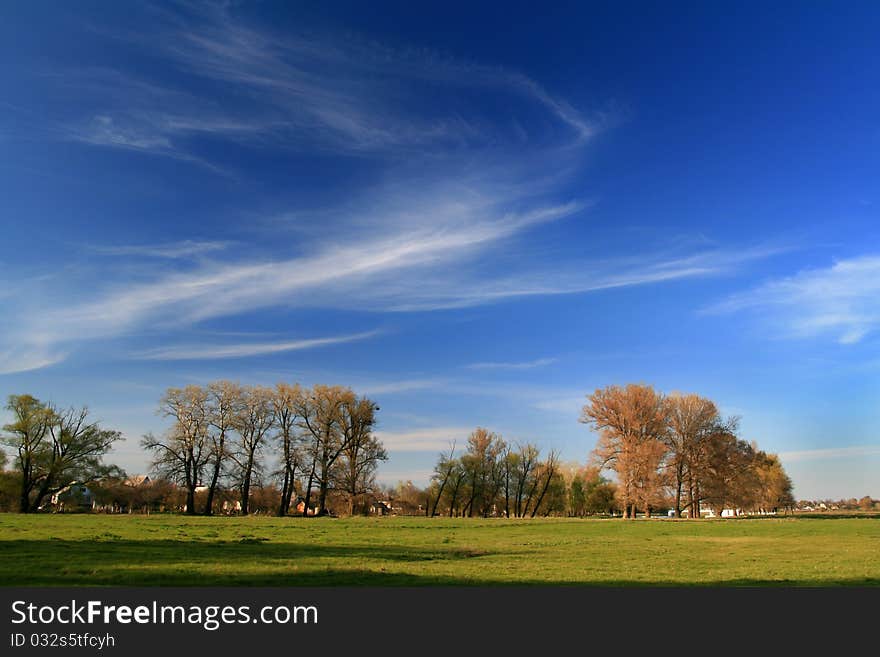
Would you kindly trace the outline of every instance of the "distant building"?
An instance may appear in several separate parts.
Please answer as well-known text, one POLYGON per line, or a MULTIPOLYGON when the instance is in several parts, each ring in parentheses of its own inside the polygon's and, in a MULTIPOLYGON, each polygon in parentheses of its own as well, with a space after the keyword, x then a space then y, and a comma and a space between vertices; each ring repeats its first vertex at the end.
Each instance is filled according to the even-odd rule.
POLYGON ((135 487, 143 486, 151 484, 151 478, 147 475, 133 475, 126 478, 123 483, 128 486, 135 487))
POLYGON ((87 510, 93 507, 95 502, 93 493, 85 484, 73 483, 51 496, 51 504, 58 510, 87 510))
POLYGON ((390 501, 375 501, 371 506, 369 511, 373 514, 382 516, 391 514, 393 509, 392 505, 390 501))

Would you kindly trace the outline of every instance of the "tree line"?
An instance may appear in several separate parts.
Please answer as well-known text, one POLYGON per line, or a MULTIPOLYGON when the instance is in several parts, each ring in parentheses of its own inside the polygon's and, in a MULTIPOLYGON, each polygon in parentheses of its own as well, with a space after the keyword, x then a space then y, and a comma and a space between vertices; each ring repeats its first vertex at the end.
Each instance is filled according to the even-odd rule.
MULTIPOLYGON (((237 513, 263 512, 312 515, 365 512, 376 499, 394 500, 395 509, 430 516, 470 517, 621 514, 624 518, 669 509, 675 517, 699 517, 707 507, 720 516, 724 509, 773 511, 793 507, 792 485, 778 458, 738 436, 739 419, 722 417, 714 401, 695 394, 664 394, 647 385, 607 386, 588 395, 580 419, 599 434, 587 464, 562 464, 556 450, 543 454, 536 443, 507 442, 496 432, 478 426, 460 450, 455 443, 438 458, 428 487, 420 488, 408 482, 381 490, 376 483, 376 472, 388 454, 374 433, 378 404, 344 386, 278 384, 272 388, 220 381, 165 390, 157 412, 170 422, 166 432, 144 436, 141 443, 151 456, 151 485, 131 485, 119 468, 102 461, 122 433, 99 426, 86 407, 63 409, 28 395, 10 395, 6 407, 12 417, 0 437, 12 456, 13 470, 0 476, 0 497, 15 497, 15 507, 22 513, 36 512, 77 484, 88 485, 111 507, 173 508, 208 515, 234 508, 237 513), (613 481, 602 475, 610 470, 613 481)), ((0 471, 8 458, 0 451, 0 471)))
POLYGON ((449 451, 440 455, 430 483, 423 493, 425 514, 431 516, 489 517, 494 516, 518 518, 553 515, 581 516, 596 513, 610 513, 613 509, 614 487, 594 469, 562 464, 558 452, 551 450, 544 458, 539 447, 533 443, 507 443, 500 435, 483 428, 478 428, 469 435, 464 452, 456 458, 454 443, 449 451))
POLYGON ((761 451, 754 442, 748 442, 738 436, 738 417, 723 418, 713 400, 694 394, 664 394, 647 385, 630 384, 599 389, 588 396, 580 420, 599 432, 598 441, 592 454, 595 464, 614 471, 617 482, 617 499, 624 518, 633 518, 639 508, 649 517, 652 510, 665 505, 670 506, 675 517, 700 517, 703 504, 719 517, 724 509, 772 511, 794 507, 791 482, 777 456, 761 451))
POLYGON ((159 413, 172 422, 170 427, 162 436, 147 434, 141 445, 153 455, 152 470, 183 487, 186 493, 185 512, 213 515, 218 489, 232 486, 238 493, 239 513, 248 515, 254 482, 267 477, 275 481, 280 491, 276 514, 281 517, 291 512, 291 502, 301 496, 303 515, 309 514, 314 502, 314 515, 327 515, 330 490, 340 491, 347 499, 349 513, 354 513, 375 487, 375 475, 379 462, 387 459, 387 453, 373 432, 379 407, 375 402, 342 386, 316 385, 307 389, 297 384, 280 383, 273 387, 240 385, 229 381, 216 381, 203 386, 193 385, 168 389, 161 400, 159 413), (199 487, 207 490, 201 511, 196 510, 196 494, 199 487))
MULTIPOLYGON (((140 442, 151 456, 152 482, 132 484, 121 469, 102 460, 122 435, 119 431, 105 429, 92 419, 87 407, 62 409, 29 395, 11 395, 5 405, 13 420, 2 427, 1 443, 11 449, 13 471, 0 477, 0 496, 8 497, 13 487, 17 511, 26 514, 50 507, 58 497, 86 485, 95 496, 111 505, 179 508, 189 515, 215 513, 221 500, 227 507, 234 490, 236 512, 248 515, 256 491, 261 511, 271 501, 275 515, 287 515, 293 508, 304 515, 327 515, 331 496, 338 507, 341 497, 350 515, 363 510, 376 490, 375 474, 379 463, 387 459, 387 452, 374 433, 378 404, 344 386, 316 385, 310 388, 282 382, 273 387, 241 385, 230 381, 216 381, 206 385, 169 388, 161 398, 158 411, 171 425, 159 436, 149 433, 140 442)), ((0 471, 6 463, 8 454, 0 449, 0 471)))
POLYGON ((508 517, 533 517, 538 513, 559 470, 559 460, 557 452, 550 452, 545 459, 540 459, 540 449, 533 444, 513 445, 506 443, 501 436, 484 428, 477 428, 468 438, 466 449, 460 456, 456 456, 454 443, 447 453, 441 454, 435 467, 431 485, 425 492, 425 514, 432 516, 440 515, 478 517, 501 515, 508 517))
POLYGON ((756 444, 738 437, 739 419, 722 417, 714 401, 695 394, 662 394, 649 385, 632 384, 602 388, 588 395, 580 420, 600 433, 587 465, 561 465, 555 450, 542 459, 540 449, 534 443, 508 444, 497 434, 481 427, 472 432, 462 455, 455 457, 455 446, 438 457, 430 485, 422 491, 402 490, 408 498, 419 497, 425 515, 528 517, 539 515, 567 515, 618 514, 633 519, 640 510, 646 517, 659 510, 671 509, 673 517, 699 518, 705 508, 720 517, 724 511, 773 511, 795 507, 791 482, 777 456, 758 449, 756 444), (603 478, 602 471, 612 471, 614 482, 603 478))

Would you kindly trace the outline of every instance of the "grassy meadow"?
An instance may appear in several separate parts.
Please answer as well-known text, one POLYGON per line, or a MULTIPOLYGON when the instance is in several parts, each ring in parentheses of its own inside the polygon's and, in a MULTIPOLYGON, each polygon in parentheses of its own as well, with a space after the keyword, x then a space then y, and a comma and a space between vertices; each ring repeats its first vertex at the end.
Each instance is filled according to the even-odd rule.
POLYGON ((595 519, 534 519, 530 520, 421 518, 299 518, 70 515, 0 515, 0 585, 265 586, 333 586, 512 585, 795 586, 880 585, 880 517, 806 518, 802 517, 692 521, 595 519))

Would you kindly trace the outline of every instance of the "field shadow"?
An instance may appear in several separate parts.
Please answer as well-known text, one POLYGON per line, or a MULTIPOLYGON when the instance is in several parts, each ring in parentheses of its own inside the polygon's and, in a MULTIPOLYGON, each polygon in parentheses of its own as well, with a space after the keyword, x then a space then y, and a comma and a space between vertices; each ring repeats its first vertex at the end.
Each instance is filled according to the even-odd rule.
MULTIPOLYGON (((383 573, 381 563, 395 563, 468 560, 499 553, 458 546, 429 548, 308 543, 272 542, 254 537, 244 537, 236 541, 148 540, 124 540, 109 537, 90 540, 69 540, 57 538, 41 540, 0 540, 0 586, 21 585, 130 585, 134 586, 309 585, 373 584, 373 576, 380 578, 390 574, 383 573), (314 562, 315 558, 352 561, 352 569, 322 567, 314 562), (381 564, 374 569, 358 569, 356 564, 365 560, 381 564), (242 565, 240 573, 228 572, 225 566, 238 563, 242 565), (306 568, 298 570, 297 561, 312 560, 306 568), (257 565, 257 571, 249 570, 249 565, 257 565), (218 564, 225 568, 213 570, 218 564)), ((418 585, 419 576, 399 574, 399 585, 418 585)), ((457 583, 454 579, 442 583, 457 583)))
POLYGON ((0 586, 272 586, 295 587, 446 587, 450 586, 485 587, 629 587, 672 588, 712 587, 880 587, 880 578, 854 578, 816 577, 797 579, 744 578, 694 582, 654 579, 555 580, 493 577, 484 569, 481 575, 459 575, 389 572, 395 563, 440 561, 453 562, 503 554, 459 547, 434 547, 430 548, 303 543, 155 540, 83 540, 48 539, 0 541, 0 586), (299 568, 298 562, 315 558, 335 559, 351 563, 351 568, 340 567, 338 562, 324 566, 312 561, 299 568), (240 563, 240 570, 228 567, 240 563))

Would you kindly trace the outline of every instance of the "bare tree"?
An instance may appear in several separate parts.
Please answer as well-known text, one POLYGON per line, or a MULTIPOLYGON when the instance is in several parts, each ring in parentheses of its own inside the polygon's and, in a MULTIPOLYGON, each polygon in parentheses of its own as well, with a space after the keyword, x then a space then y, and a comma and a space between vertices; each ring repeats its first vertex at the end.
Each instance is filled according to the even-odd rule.
POLYGON ((441 454, 432 476, 432 479, 436 487, 436 491, 433 504, 431 504, 431 497, 429 488, 429 496, 426 506, 426 515, 432 517, 437 515, 437 509, 444 492, 457 465, 454 455, 455 449, 455 441, 453 441, 448 452, 441 454))
POLYGON ((335 471, 339 487, 347 494, 349 505, 349 515, 353 515, 357 499, 373 491, 375 487, 375 475, 379 462, 387 460, 387 453, 382 444, 372 432, 376 421, 375 414, 380 408, 371 400, 364 397, 358 398, 351 396, 340 406, 340 420, 342 444, 335 471))
MULTIPOLYGON (((614 468, 618 478, 618 492, 621 497, 624 518, 635 517, 636 504, 650 499, 649 491, 644 489, 644 485, 658 486, 659 480, 655 477, 645 478, 644 474, 653 467, 659 467, 661 459, 657 458, 665 441, 668 428, 668 407, 662 394, 657 392, 650 386, 629 383, 626 387, 612 386, 597 390, 589 396, 581 417, 581 422, 591 425, 600 432, 594 455, 600 466, 614 468)), ((649 512, 649 505, 644 509, 649 512)))
POLYGON ((278 432, 278 438, 281 448, 281 468, 280 473, 282 481, 280 503, 277 514, 279 517, 287 515, 295 489, 297 470, 303 466, 304 457, 300 448, 297 432, 298 409, 302 408, 302 400, 303 392, 299 385, 291 385, 284 383, 278 383, 275 388, 272 400, 275 425, 278 432))
POLYGON ((719 412, 715 404, 710 400, 695 394, 672 394, 667 399, 669 415, 669 430, 666 435, 666 442, 670 449, 670 463, 674 492, 674 513, 676 518, 681 517, 683 487, 688 480, 692 483, 688 486, 690 499, 694 498, 693 473, 699 465, 699 457, 703 444, 708 437, 721 423, 719 412))
POLYGON ((514 513, 515 517, 524 517, 527 513, 539 484, 537 473, 540 463, 540 449, 532 443, 526 443, 518 446, 518 451, 514 463, 515 467, 512 472, 515 480, 515 494, 514 513))
POLYGON ((557 451, 551 451, 548 456, 547 460, 541 464, 540 469, 541 470, 539 478, 543 480, 541 491, 535 503, 530 517, 535 517, 548 490, 552 481, 558 472, 559 464, 559 459, 557 451))
POLYGON ((272 401, 273 390, 260 386, 242 388, 241 402, 234 420, 234 424, 238 439, 232 458, 238 466, 238 480, 240 495, 241 515, 247 515, 249 511, 249 498, 255 472, 260 468, 258 457, 266 438, 273 426, 274 418, 272 401))
POLYGON ((211 471, 204 511, 204 515, 213 515, 213 504, 218 484, 224 465, 229 458, 229 436, 234 431, 236 419, 239 414, 242 401, 242 390, 240 385, 227 381, 218 381, 208 384, 207 389, 209 437, 209 466, 211 471))
POLYGON ((452 453, 450 451, 448 460, 446 460, 444 465, 446 485, 443 494, 438 496, 438 500, 435 504, 435 510, 442 503, 448 508, 448 516, 452 517, 461 513, 460 504, 462 491, 465 487, 467 476, 467 472, 462 464, 461 459, 451 457, 452 453))
POLYGON ((146 435, 141 442, 144 448, 154 453, 153 469, 167 477, 182 483, 186 490, 186 513, 192 515, 196 513, 195 504, 195 491, 200 482, 203 470, 209 458, 207 393, 202 387, 192 385, 184 388, 169 388, 160 401, 159 414, 173 419, 173 426, 164 438, 158 439, 151 434, 146 435))
POLYGON ((537 488, 538 482, 535 474, 539 464, 540 451, 536 446, 530 443, 518 445, 518 452, 514 461, 513 473, 515 481, 515 496, 514 513, 515 517, 521 517, 525 515, 537 488))
POLYGON ((315 385, 312 389, 303 394, 298 411, 301 426, 304 431, 306 442, 306 454, 309 461, 307 481, 304 498, 304 514, 308 514, 313 485, 318 484, 318 507, 315 515, 323 515, 327 513, 326 501, 331 482, 332 469, 346 445, 347 437, 343 429, 343 405, 355 403, 356 398, 351 389, 338 386, 315 385))

